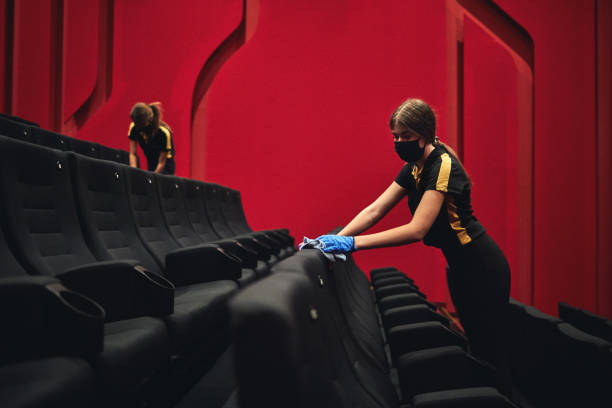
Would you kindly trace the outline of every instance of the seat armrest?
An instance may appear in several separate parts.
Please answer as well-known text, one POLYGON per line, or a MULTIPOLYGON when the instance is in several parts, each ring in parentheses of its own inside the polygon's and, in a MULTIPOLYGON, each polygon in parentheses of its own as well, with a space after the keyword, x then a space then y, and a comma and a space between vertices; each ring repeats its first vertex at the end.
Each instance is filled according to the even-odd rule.
POLYGON ((68 287, 82 293, 98 302, 106 311, 106 321, 114 321, 128 319, 143 316, 163 316, 173 313, 174 307, 174 285, 166 279, 147 270, 136 261, 108 261, 83 265, 68 270, 57 277, 68 287))
POLYGON ((462 408, 466 407, 475 408, 519 408, 495 389, 491 387, 478 387, 474 388, 457 389, 420 394, 413 398, 413 408, 462 408))
POLYGON ((408 282, 413 284, 415 283, 413 279, 409 277, 402 272, 398 270, 392 270, 390 267, 389 269, 379 272, 376 273, 371 275, 371 281, 374 285, 375 284, 380 280, 385 279, 391 277, 398 277, 396 276, 404 277, 408 282))
POLYGON ((258 254, 258 259, 263 261, 267 261, 273 253, 272 248, 268 245, 258 240, 254 237, 249 235, 247 236, 242 235, 230 238, 239 242, 244 246, 254 251, 258 254))
POLYGON ((282 249, 282 245, 278 242, 273 240, 269 236, 264 233, 260 232, 251 232, 250 236, 261 245, 265 245, 268 249, 270 251, 270 255, 278 255, 282 249))
POLYGON ((394 326, 432 321, 438 321, 448 328, 450 323, 448 318, 436 312, 424 304, 419 304, 415 305, 410 305, 393 308, 384 311, 381 316, 386 333, 394 326))
POLYGON ((422 350, 402 355, 398 358, 397 366, 403 398, 409 399, 418 394, 453 389, 483 386, 496 386, 496 369, 489 364, 475 358, 456 345, 422 350))
POLYGON ((55 278, 40 276, 24 276, 0 279, 0 321, 2 325, 2 335, 0 335, 0 365, 41 358, 64 355, 90 358, 102 351, 103 343, 105 311, 100 305, 83 295, 68 289, 55 278))
POLYGON ((379 288, 390 285, 394 284, 403 283, 407 283, 413 285, 415 289, 419 288, 412 282, 408 281, 407 276, 403 275, 391 276, 377 279, 372 282, 374 287, 379 288))
POLYGON ((269 232, 274 232, 275 236, 282 240, 282 241, 285 245, 286 246, 291 247, 295 247, 295 241, 294 237, 289 234, 288 231, 286 232, 282 230, 272 230, 269 232))
POLYGON ((212 242, 232 254, 235 255, 242 260, 242 268, 256 268, 259 257, 257 252, 253 249, 243 244, 237 240, 229 239, 212 242))
POLYGON ((387 334, 389 344, 393 360, 396 364, 399 356, 411 352, 424 349, 455 345, 467 350, 467 339, 463 336, 447 328, 439 322, 425 322, 419 323, 396 326, 390 329, 387 334))
POLYGON ((401 293, 403 294, 392 295, 388 296, 378 299, 378 305, 380 313, 383 314, 387 310, 398 307, 403 306, 425 304, 433 310, 437 309, 434 305, 428 302, 422 297, 415 293, 401 293))
POLYGON ((411 293, 415 293, 425 299, 427 298, 425 294, 421 292, 413 285, 407 282, 405 283, 396 283, 381 287, 376 287, 375 294, 377 299, 381 299, 385 297, 393 295, 411 293))
POLYGON ((241 276, 242 260, 217 245, 206 244, 196 246, 178 249, 167 254, 166 259, 166 273, 169 279, 178 286, 222 280, 238 280, 241 276))
POLYGON ((271 245, 280 249, 284 248, 286 246, 282 239, 274 234, 272 231, 254 231, 255 234, 260 234, 264 237, 269 241, 271 245))

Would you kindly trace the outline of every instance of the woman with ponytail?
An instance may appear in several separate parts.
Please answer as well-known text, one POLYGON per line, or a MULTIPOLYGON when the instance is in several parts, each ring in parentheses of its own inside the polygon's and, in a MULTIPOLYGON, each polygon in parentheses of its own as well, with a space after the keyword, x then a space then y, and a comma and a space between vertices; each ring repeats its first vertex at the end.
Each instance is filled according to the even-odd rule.
POLYGON ((140 102, 135 104, 131 111, 130 117, 132 121, 129 128, 128 135, 130 142, 130 166, 134 167, 138 167, 137 150, 139 144, 146 158, 148 170, 157 173, 170 174, 174 174, 175 170, 175 166, 174 157, 175 153, 171 129, 162 119, 162 111, 160 102, 155 102, 148 104, 140 102))
POLYGON ((473 214, 470 197, 471 183, 468 175, 454 151, 436 138, 436 115, 424 101, 417 99, 408 99, 397 108, 392 115, 389 123, 397 155, 406 162, 393 183, 371 204, 363 210, 336 235, 324 235, 316 238, 322 241, 326 252, 342 253, 375 248, 403 245, 419 241, 441 249, 448 263, 447 278, 450 294, 470 343, 472 353, 497 367, 499 388, 509 395, 511 387, 504 326, 508 324, 507 319, 510 285, 510 273, 509 266, 503 253, 473 214), (406 195, 413 219, 404 225, 378 233, 359 235, 374 225, 388 213, 406 195))

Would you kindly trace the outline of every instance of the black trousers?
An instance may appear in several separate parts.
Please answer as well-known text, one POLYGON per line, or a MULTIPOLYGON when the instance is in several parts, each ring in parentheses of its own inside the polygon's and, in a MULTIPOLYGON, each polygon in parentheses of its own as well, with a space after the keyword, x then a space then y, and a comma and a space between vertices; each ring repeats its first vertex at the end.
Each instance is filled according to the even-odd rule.
POLYGON ((489 235, 485 233, 464 246, 443 250, 448 263, 447 278, 450 295, 468 339, 472 354, 496 367, 498 375, 498 389, 510 397, 511 391, 511 372, 509 364, 509 322, 510 268, 502 251, 489 235))

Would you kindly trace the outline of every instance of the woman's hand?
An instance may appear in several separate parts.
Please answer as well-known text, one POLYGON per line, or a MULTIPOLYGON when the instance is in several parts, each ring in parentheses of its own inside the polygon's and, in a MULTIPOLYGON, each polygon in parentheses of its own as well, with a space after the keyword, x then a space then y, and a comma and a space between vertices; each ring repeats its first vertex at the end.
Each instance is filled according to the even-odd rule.
POLYGON ((323 235, 316 238, 318 240, 324 245, 321 249, 325 252, 342 253, 349 253, 355 251, 356 249, 354 242, 354 238, 351 236, 329 235, 323 235))

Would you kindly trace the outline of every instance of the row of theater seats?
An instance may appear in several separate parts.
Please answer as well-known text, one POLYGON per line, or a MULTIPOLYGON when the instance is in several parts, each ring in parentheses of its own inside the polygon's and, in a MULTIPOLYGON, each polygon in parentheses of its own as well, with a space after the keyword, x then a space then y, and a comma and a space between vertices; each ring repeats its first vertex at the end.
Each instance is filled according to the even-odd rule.
POLYGON ((2 135, 20 140, 64 151, 71 151, 91 157, 114 161, 120 163, 129 164, 129 152, 119 149, 114 149, 101 144, 70 137, 65 135, 40 128, 36 123, 29 122, 17 117, 5 115, 0 115, 0 135, 2 135))
POLYGON ((577 308, 564 302, 559 302, 558 309, 559 317, 564 321, 587 333, 592 336, 598 337, 612 343, 612 321, 600 316, 594 314, 588 311, 577 308))
POLYGON ((272 266, 272 274, 241 291, 230 302, 230 309, 238 380, 240 385, 239 401, 242 408, 269 407, 420 407, 516 407, 496 389, 494 368, 470 355, 465 337, 451 328, 450 320, 439 314, 410 278, 394 268, 385 268, 371 271, 373 291, 368 280, 349 255, 346 262, 330 263, 318 250, 306 249, 272 266))
POLYGON ((526 407, 612 407, 612 395, 609 390, 612 379, 612 338, 610 338, 610 322, 605 319, 562 303, 558 306, 561 319, 543 313, 534 307, 512 300, 510 317, 514 335, 511 342, 511 358, 514 382, 517 388, 516 397, 526 407))
POLYGON ((0 150, 4 154, 0 166, 0 296, 0 407, 111 406, 167 406, 228 347, 228 318, 226 301, 242 287, 269 273, 270 265, 294 253, 293 240, 287 230, 251 231, 244 216, 239 192, 218 185, 170 176, 158 175, 111 161, 97 159, 0 136, 0 150))

